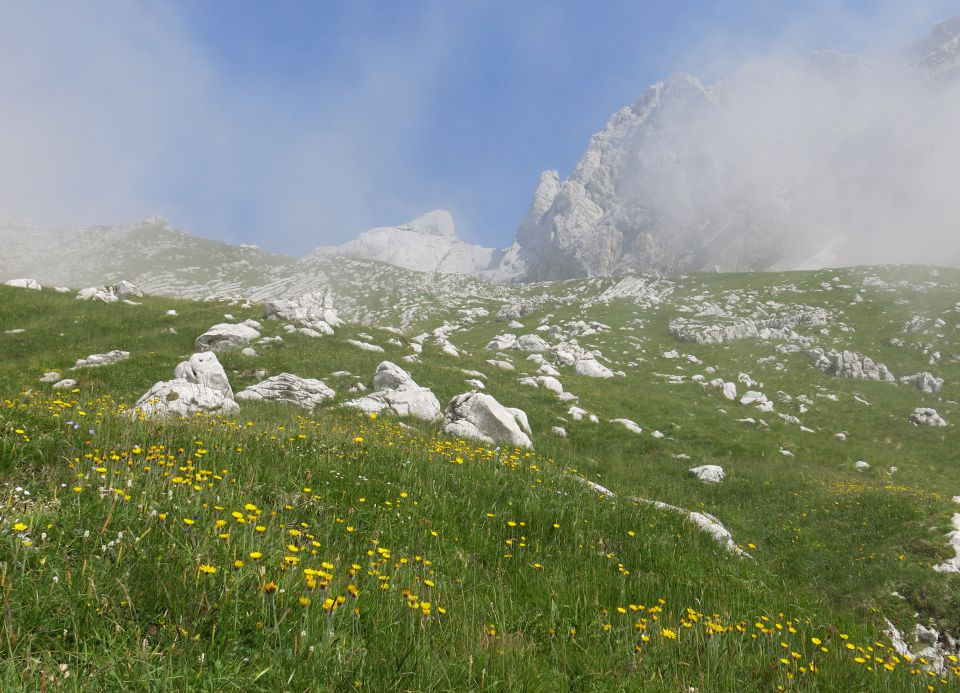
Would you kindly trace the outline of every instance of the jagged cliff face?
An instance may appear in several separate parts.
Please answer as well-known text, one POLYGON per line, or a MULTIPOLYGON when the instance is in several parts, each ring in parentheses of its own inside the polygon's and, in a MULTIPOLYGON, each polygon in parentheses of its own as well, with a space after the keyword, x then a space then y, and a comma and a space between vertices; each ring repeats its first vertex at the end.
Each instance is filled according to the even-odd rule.
POLYGON ((767 63, 747 66, 717 84, 705 85, 691 75, 675 75, 647 89, 638 102, 615 113, 602 131, 594 135, 576 169, 562 182, 555 171, 544 172, 513 245, 505 251, 490 276, 501 281, 536 281, 643 271, 679 272, 697 270, 745 271, 887 261, 945 262, 960 252, 949 245, 960 213, 955 194, 942 185, 950 177, 948 159, 960 155, 960 141, 951 122, 959 122, 960 18, 937 25, 929 37, 906 50, 901 57, 874 63, 833 52, 822 52, 799 64, 767 63))

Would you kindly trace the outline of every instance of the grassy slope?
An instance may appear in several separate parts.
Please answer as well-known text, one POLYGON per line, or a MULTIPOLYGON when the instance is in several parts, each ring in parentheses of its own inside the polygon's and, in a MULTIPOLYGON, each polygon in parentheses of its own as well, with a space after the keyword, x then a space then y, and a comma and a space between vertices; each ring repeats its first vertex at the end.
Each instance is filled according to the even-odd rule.
MULTIPOLYGON (((783 372, 755 364, 774 347, 757 341, 718 347, 678 346, 666 329, 677 302, 702 290, 764 288, 783 279, 766 275, 724 275, 686 279, 673 304, 641 315, 627 301, 593 308, 588 315, 619 329, 636 316, 648 320, 645 329, 600 334, 597 345, 629 372, 626 379, 597 381, 564 374, 562 381, 603 423, 566 423, 571 437, 562 441, 546 433, 567 408, 546 392, 516 386, 517 374, 495 371, 481 346, 504 325, 484 321, 451 338, 469 353, 455 360, 429 345, 412 375, 444 400, 465 389, 461 367, 489 374, 488 392, 529 413, 538 452, 532 456, 436 439, 425 424, 409 429, 326 408, 305 419, 283 407, 245 405, 237 425, 215 419, 153 426, 114 415, 191 353, 193 338, 228 312, 243 320, 259 310, 147 297, 142 306, 84 304, 64 296, 0 288, 0 329, 25 328, 22 334, 0 335, 0 395, 10 398, 0 414, 0 472, 5 483, 0 522, 4 622, 2 689, 37 689, 45 679, 88 690, 119 689, 132 680, 142 689, 331 690, 593 689, 712 690, 791 688, 825 690, 924 690, 929 678, 901 662, 891 674, 839 638, 887 659, 876 643, 881 613, 907 626, 914 610, 957 633, 957 578, 933 573, 930 566, 948 556, 944 539, 960 475, 955 466, 956 432, 909 427, 904 416, 926 402, 950 420, 956 406, 906 387, 834 380, 810 369, 803 354, 785 356, 783 372), (667 385, 654 373, 681 372, 658 354, 673 347, 698 356, 729 380, 743 369, 765 383, 764 392, 816 395, 818 386, 838 394, 838 403, 820 399, 803 420, 817 435, 775 420, 765 432, 735 422, 750 410, 703 394, 695 384, 667 385), (624 501, 603 500, 563 475, 573 467, 618 491, 705 510, 719 516, 756 560, 734 559, 677 517, 624 501), (35 380, 45 369, 65 370, 75 358, 115 348, 129 349, 130 361, 78 372, 79 390, 57 400, 35 380), (731 476, 720 487, 701 486, 685 470, 706 461, 723 464, 731 476), (620 415, 668 434, 659 441, 603 422, 620 415), (870 459, 871 473, 853 471, 856 459, 870 459), (849 431, 846 443, 832 438, 836 430, 849 431), (641 353, 625 337, 643 339, 641 353), (316 569, 313 590, 304 568, 316 569), (342 607, 323 606, 340 594, 342 607)), ((368 330, 388 353, 369 355, 342 342, 361 330, 348 327, 325 339, 291 337, 252 360, 232 353, 222 357, 236 390, 254 380, 253 367, 323 378, 342 369, 369 379, 378 361, 408 353, 387 344, 388 334, 368 330)), ((917 350, 884 346, 921 307, 895 305, 896 296, 873 291, 857 311, 848 306, 854 290, 817 295, 822 272, 789 276, 804 291, 789 299, 844 308, 855 331, 843 343, 883 360, 898 374, 930 368, 917 350)), ((924 293, 922 310, 937 316, 957 301, 956 290, 924 293)), ((551 322, 584 315, 573 305, 555 310, 551 322)), ((957 382, 957 363, 934 368, 950 384, 957 382)), ((351 380, 328 380, 343 397, 351 380)), ((948 361, 951 331, 940 348, 948 361)), ((522 320, 531 329, 543 316, 522 320)))

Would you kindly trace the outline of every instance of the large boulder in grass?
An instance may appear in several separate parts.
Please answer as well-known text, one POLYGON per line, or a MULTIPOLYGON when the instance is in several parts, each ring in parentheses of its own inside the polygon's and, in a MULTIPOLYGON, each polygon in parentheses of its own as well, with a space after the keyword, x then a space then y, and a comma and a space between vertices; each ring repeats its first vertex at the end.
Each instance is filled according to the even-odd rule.
POLYGON ((395 390, 418 386, 417 385, 408 371, 389 361, 383 361, 378 365, 373 378, 373 385, 376 390, 395 390))
POLYGON ((329 387, 322 381, 315 379, 304 378, 288 373, 282 373, 266 379, 241 391, 236 394, 236 400, 259 401, 270 401, 287 402, 306 409, 311 410, 324 401, 335 397, 335 391, 329 387))
POLYGON ((429 388, 419 386, 408 372, 390 361, 384 361, 378 365, 373 380, 374 387, 378 390, 365 396, 345 402, 343 406, 357 409, 369 413, 381 413, 402 416, 410 416, 428 421, 436 420, 442 415, 439 401, 429 388))
POLYGON ((342 322, 333 306, 333 298, 330 292, 317 290, 300 296, 294 299, 286 300, 279 299, 266 302, 264 313, 264 317, 269 320, 287 320, 302 327, 314 329, 322 334, 332 334, 334 328, 340 326, 342 322))
POLYGON ((220 352, 249 345, 250 342, 260 337, 260 332, 246 324, 236 324, 222 323, 213 326, 195 340, 194 348, 198 351, 215 351, 220 352))
POLYGON ((157 382, 134 405, 132 412, 145 418, 164 418, 176 416, 190 416, 200 412, 216 414, 237 412, 239 407, 234 400, 233 392, 225 371, 213 352, 194 353, 188 361, 182 362, 174 369, 174 380, 157 382))
POLYGON ((533 447, 526 415, 521 410, 504 407, 493 397, 485 393, 471 392, 455 396, 447 406, 442 432, 451 436, 476 440, 490 444, 504 443, 516 447, 533 447))

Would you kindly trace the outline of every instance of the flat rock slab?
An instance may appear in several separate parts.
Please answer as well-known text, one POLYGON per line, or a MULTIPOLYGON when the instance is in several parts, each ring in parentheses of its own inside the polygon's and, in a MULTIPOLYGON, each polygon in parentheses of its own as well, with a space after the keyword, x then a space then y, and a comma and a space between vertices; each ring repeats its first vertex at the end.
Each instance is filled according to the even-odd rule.
POLYGON ((74 370, 87 367, 98 367, 108 365, 129 358, 131 352, 120 350, 113 350, 103 354, 92 354, 85 358, 77 360, 71 370, 74 370))
POLYGON ((311 410, 324 401, 335 397, 336 392, 320 380, 300 377, 289 373, 281 373, 242 390, 236 394, 236 400, 257 401, 274 401, 290 403, 305 409, 311 410))

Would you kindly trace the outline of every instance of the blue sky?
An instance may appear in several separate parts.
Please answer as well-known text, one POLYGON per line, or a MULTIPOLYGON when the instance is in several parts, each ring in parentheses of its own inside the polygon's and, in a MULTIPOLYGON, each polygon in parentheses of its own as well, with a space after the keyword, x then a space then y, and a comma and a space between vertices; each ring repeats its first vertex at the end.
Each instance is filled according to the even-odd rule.
POLYGON ((504 1, 388 2, 277 2, 186 0, 181 2, 21 3, 0 1, 0 42, 6 53, 0 71, 0 216, 16 216, 58 226, 127 222, 159 213, 191 233, 298 255, 317 245, 344 242, 367 227, 398 224, 433 208, 451 209, 463 238, 487 245, 506 246, 524 213, 541 170, 554 167, 567 176, 595 132, 615 110, 636 100, 648 85, 678 70, 711 80, 746 62, 778 56, 800 56, 822 47, 868 53, 887 50, 924 35, 935 21, 960 13, 956 2, 733 2, 508 2, 504 1))

